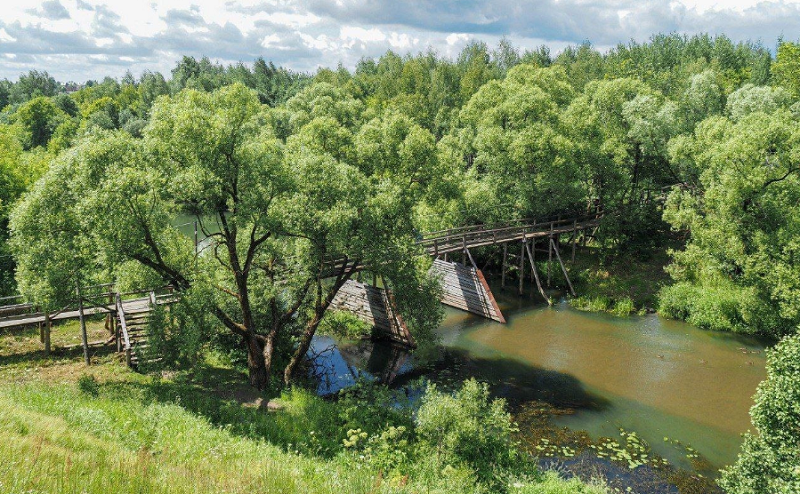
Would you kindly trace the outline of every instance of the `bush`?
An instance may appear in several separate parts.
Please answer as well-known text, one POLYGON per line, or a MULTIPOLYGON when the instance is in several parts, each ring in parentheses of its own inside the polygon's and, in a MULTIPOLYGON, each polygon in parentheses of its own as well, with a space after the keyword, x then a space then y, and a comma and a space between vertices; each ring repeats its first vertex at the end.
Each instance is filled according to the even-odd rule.
POLYGON ((349 339, 355 339, 362 338, 369 335, 371 330, 370 325, 359 319, 352 313, 344 311, 327 311, 319 327, 319 333, 349 339))
POLYGON ((510 491, 513 494, 604 494, 608 492, 604 486, 599 484, 585 484, 577 478, 566 480, 560 478, 556 472, 547 472, 544 477, 540 482, 514 485, 510 491))
POLYGON ((95 397, 99 395, 99 384, 93 375, 85 375, 80 376, 78 380, 78 387, 81 392, 88 395, 95 397))
POLYGON ((729 492, 740 494, 787 494, 800 492, 800 396, 800 335, 795 334, 786 338, 767 354, 767 378, 759 386, 750 415, 757 434, 746 434, 742 450, 736 463, 724 471, 719 484, 729 492))
POLYGON ((493 487, 504 485, 506 473, 514 462, 523 462, 512 439, 516 427, 506 409, 505 401, 501 399, 490 400, 488 386, 471 378, 454 394, 441 393, 434 385, 429 385, 416 416, 416 428, 420 439, 429 445, 443 464, 458 465, 467 465, 476 472, 478 479, 493 487))
POLYGON ((775 311, 771 311, 758 295, 754 289, 734 285, 700 286, 685 282, 680 282, 659 291, 659 313, 667 317, 684 320, 696 326, 706 329, 747 333, 758 333, 778 335, 784 331, 776 317, 775 311))

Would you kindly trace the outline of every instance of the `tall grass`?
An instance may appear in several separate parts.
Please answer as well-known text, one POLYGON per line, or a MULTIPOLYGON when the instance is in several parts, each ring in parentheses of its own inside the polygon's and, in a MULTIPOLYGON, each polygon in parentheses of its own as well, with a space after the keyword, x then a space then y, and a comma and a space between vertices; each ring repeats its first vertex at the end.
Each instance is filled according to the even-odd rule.
MULTIPOLYGON (((0 384, 0 459, 0 493, 185 493, 208 492, 243 493, 293 493, 488 492, 463 465, 443 465, 435 454, 415 458, 406 475, 389 476, 389 472, 377 467, 363 455, 381 458, 376 451, 346 449, 341 444, 348 431, 341 430, 341 405, 300 390, 285 393, 280 399, 285 408, 274 413, 221 399, 201 386, 133 376, 129 380, 98 383, 89 378, 58 386, 42 383, 0 384)), ((584 492, 581 484, 547 477, 546 482, 565 484, 559 493, 584 492)), ((519 486, 539 485, 539 475, 527 476, 519 486)), ((521 490, 516 492, 549 492, 521 490)))

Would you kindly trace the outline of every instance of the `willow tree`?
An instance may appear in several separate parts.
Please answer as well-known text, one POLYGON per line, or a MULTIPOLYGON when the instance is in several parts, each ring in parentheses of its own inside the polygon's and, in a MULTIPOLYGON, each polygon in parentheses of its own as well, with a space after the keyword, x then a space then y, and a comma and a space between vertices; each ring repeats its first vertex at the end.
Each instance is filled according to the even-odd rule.
MULTIPOLYGON (((172 98, 158 99, 143 139, 137 140, 122 132, 99 132, 83 140, 73 151, 66 153, 16 210, 12 223, 22 290, 34 299, 68 299, 65 280, 78 272, 91 273, 94 278, 131 271, 125 267, 135 264, 185 293, 201 292, 207 296, 206 306, 227 330, 238 336, 247 352, 250 383, 262 390, 268 386, 276 347, 293 349, 290 355, 278 355, 288 364, 284 372, 286 382, 292 377, 334 295, 357 272, 353 267, 367 265, 403 290, 397 294, 420 328, 428 324, 424 311, 412 310, 426 300, 420 287, 429 287, 413 240, 411 218, 412 202, 405 201, 399 174, 372 173, 377 164, 355 153, 352 139, 360 125, 358 103, 330 88, 310 87, 288 104, 284 141, 277 136, 270 122, 281 120, 260 104, 256 93, 238 84, 208 94, 186 89, 172 98), (197 247, 176 225, 187 216, 196 221, 206 240, 197 247), (340 260, 348 269, 334 269, 332 260, 340 260)), ((404 160, 425 162, 425 154, 404 154, 404 160)))

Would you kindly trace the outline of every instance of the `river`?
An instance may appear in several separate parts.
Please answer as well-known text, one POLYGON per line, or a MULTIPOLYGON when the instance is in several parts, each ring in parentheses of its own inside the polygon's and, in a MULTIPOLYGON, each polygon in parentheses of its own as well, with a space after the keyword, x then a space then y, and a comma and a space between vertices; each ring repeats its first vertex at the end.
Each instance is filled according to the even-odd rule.
POLYGON ((360 372, 392 380, 397 386, 420 376, 447 385, 473 376, 491 384, 493 394, 506 398, 514 407, 536 400, 575 411, 555 418, 556 424, 589 432, 595 438, 618 435, 620 428, 635 432, 649 443, 653 451, 677 465, 686 465, 685 450, 673 446, 672 439, 691 446, 717 468, 735 461, 742 439, 740 435, 750 428, 749 411, 757 385, 765 376, 765 341, 738 335, 701 330, 685 323, 664 319, 654 314, 624 318, 578 311, 562 301, 553 307, 495 289, 495 295, 509 323, 500 324, 449 308, 438 332, 441 341, 437 351, 410 357, 385 345, 366 343, 335 345, 331 338, 319 337, 312 348, 323 355, 316 360, 329 378, 320 382, 319 392, 328 393, 351 383, 360 372))

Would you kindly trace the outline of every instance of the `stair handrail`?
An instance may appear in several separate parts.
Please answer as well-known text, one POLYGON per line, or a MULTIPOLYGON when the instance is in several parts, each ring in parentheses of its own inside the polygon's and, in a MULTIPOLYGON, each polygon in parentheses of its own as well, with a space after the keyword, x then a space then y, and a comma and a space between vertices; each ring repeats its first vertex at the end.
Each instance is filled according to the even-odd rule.
POLYGON ((128 366, 131 366, 131 347, 123 305, 121 296, 118 292, 115 296, 117 314, 119 321, 123 339, 123 349, 126 355, 126 362, 128 366))

